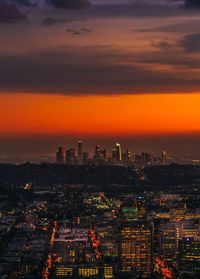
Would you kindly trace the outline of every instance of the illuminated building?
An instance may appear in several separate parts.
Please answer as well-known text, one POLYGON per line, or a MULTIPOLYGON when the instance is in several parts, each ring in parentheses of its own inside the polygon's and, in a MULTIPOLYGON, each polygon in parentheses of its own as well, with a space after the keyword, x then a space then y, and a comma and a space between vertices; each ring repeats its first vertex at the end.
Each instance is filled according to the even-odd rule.
POLYGON ((164 225, 162 229, 162 240, 161 238, 162 246, 162 254, 166 257, 170 259, 172 259, 176 257, 178 250, 179 240, 184 237, 193 237, 198 235, 199 233, 199 224, 191 221, 185 221, 183 222, 176 222, 178 223, 173 222, 169 222, 164 225))
POLYGON ((116 161, 119 162, 122 160, 121 146, 119 143, 116 143, 116 161))
POLYGON ((179 271, 181 274, 182 278, 200 278, 200 236, 196 237, 192 237, 194 238, 188 237, 180 239, 179 246, 178 263, 179 271))
POLYGON ((138 208, 136 207, 124 207, 121 209, 122 215, 123 220, 130 221, 137 220, 138 218, 138 208))
POLYGON ((75 155, 75 149, 73 148, 68 149, 70 150, 66 150, 66 163, 71 163, 69 164, 74 163, 75 163, 76 160, 75 155))
POLYGON ((127 200, 123 202, 121 206, 121 216, 123 221, 131 221, 138 220, 138 210, 137 206, 135 202, 135 200, 127 200))
POLYGON ((114 279, 114 269, 112 265, 108 264, 101 263, 97 264, 93 263, 95 264, 74 265, 55 265, 54 268, 54 277, 52 278, 72 278, 76 279, 80 278, 84 278, 99 279, 99 278, 106 279, 114 279))
POLYGON ((99 240, 101 244, 101 249, 103 256, 110 257, 116 257, 117 255, 117 239, 115 230, 113 226, 113 224, 106 223, 104 224, 98 224, 95 229, 97 233, 97 237, 99 240))
POLYGON ((62 146, 59 146, 56 153, 56 162, 59 164, 63 164, 64 162, 64 151, 62 146))
POLYGON ((83 154, 82 141, 78 141, 78 163, 81 164, 83 163, 83 154))
POLYGON ((176 222, 185 220, 186 218, 187 209, 185 204, 180 204, 182 205, 171 207, 170 210, 170 218, 171 220, 176 222))
POLYGON ((72 264, 79 263, 85 263, 86 261, 87 247, 89 242, 88 235, 88 229, 78 228, 69 228, 61 227, 58 232, 58 234, 54 241, 54 248, 55 252, 57 255, 58 262, 63 263, 68 263, 72 264))
POLYGON ((119 246, 120 268, 121 272, 134 273, 136 272, 144 277, 148 277, 152 270, 152 229, 150 225, 145 222, 139 221, 134 221, 130 222, 126 222, 122 224, 119 230, 119 246))
POLYGON ((161 156, 161 164, 164 165, 166 164, 167 154, 165 150, 163 150, 161 156))
POLYGON ((144 197, 142 196, 138 196, 136 200, 138 211, 138 218, 143 219, 145 219, 147 214, 147 210, 146 201, 144 197))
POLYGON ((125 152, 126 156, 126 162, 130 162, 131 160, 131 150, 130 149, 126 149, 126 154, 125 152))

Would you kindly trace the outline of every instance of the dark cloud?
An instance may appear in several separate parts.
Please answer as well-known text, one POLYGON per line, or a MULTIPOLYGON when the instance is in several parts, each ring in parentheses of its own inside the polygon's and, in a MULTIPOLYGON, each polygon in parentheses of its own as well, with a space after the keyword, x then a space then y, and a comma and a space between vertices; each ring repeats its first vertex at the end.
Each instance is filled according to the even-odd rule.
POLYGON ((185 6, 189 8, 200 8, 200 0, 185 0, 185 6))
POLYGON ((50 3, 57 8, 66 9, 80 9, 90 5, 90 1, 88 0, 50 0, 50 3))
POLYGON ((47 17, 49 18, 45 18, 42 22, 43 25, 50 26, 59 24, 63 24, 69 21, 70 20, 68 20, 65 18, 55 18, 47 17))
POLYGON ((163 40, 158 42, 153 42, 152 45, 157 48, 165 50, 168 49, 170 49, 172 46, 171 41, 170 43, 168 39, 165 39, 167 40, 163 40))
POLYGON ((34 6, 37 4, 33 2, 30 0, 9 0, 9 2, 14 3, 16 3, 23 6, 34 6))
POLYGON ((184 48, 185 51, 190 53, 195 52, 195 53, 199 52, 200 54, 200 34, 198 33, 194 33, 196 34, 191 34, 187 35, 180 41, 180 45, 184 48))
MULTIPOLYGON (((200 84, 199 78, 193 74, 189 75, 184 69, 194 62, 189 61, 184 63, 184 56, 162 52, 161 53, 137 54, 115 51, 112 47, 103 49, 94 46, 92 47, 71 49, 67 47, 63 51, 53 52, 48 51, 16 56, 4 55, 0 55, 0 84, 1 92, 51 93, 53 94, 60 93, 68 95, 79 94, 110 94, 117 94, 128 93, 130 94, 159 92, 175 92, 179 91, 184 92, 198 91, 200 84), (162 70, 162 65, 166 65, 176 69, 173 71, 162 70)), ((198 65, 196 61, 196 68, 200 68, 200 60, 198 65)))
POLYGON ((15 5, 11 3, 9 3, 4 0, 0 0, 0 23, 13 23, 22 21, 26 20, 26 15, 21 12, 19 8, 15 5))
POLYGON ((93 30, 89 28, 78 28, 80 29, 74 28, 69 28, 65 31, 67 32, 71 34, 71 35, 78 36, 89 34, 93 32, 93 30))

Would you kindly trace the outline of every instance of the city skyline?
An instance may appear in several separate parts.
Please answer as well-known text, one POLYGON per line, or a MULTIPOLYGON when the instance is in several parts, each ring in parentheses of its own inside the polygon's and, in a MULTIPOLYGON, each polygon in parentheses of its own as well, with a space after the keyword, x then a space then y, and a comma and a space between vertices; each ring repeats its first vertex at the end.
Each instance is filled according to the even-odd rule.
POLYGON ((184 7, 184 1, 155 0, 150 2, 145 0, 137 1, 67 1, 64 5, 54 1, 28 1, 29 5, 23 6, 23 1, 0 0, 0 59, 2 67, 0 79, 0 152, 4 155, 33 153, 51 153, 55 147, 55 139, 61 143, 69 139, 84 138, 95 143, 97 138, 102 138, 108 147, 110 142, 122 140, 127 145, 132 141, 144 142, 137 149, 146 149, 150 152, 165 148, 176 154, 199 154, 200 126, 200 114, 198 105, 200 101, 199 88, 199 49, 200 44, 198 27, 200 22, 194 1, 186 1, 191 4, 184 7), (155 149, 154 139, 158 147, 155 149), (147 138, 148 143, 143 147, 147 138))

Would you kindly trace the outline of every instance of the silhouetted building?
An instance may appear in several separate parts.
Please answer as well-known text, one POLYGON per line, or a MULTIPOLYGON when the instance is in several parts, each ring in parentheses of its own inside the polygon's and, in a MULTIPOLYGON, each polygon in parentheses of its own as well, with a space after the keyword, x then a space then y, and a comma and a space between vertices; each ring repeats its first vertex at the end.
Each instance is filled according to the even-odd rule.
POLYGON ((100 161, 101 157, 101 145, 96 145, 95 150, 95 154, 94 158, 96 161, 100 161))
POLYGON ((56 162, 59 164, 63 164, 64 162, 64 150, 62 146, 59 146, 56 153, 56 162))
POLYGON ((75 154, 75 149, 73 148, 68 149, 70 150, 66 150, 66 163, 71 163, 69 164, 73 163, 71 164, 75 163, 76 159, 75 154))
POLYGON ((161 156, 161 164, 164 165, 166 164, 167 155, 166 151, 163 150, 161 156))
POLYGON ((78 141, 78 163, 81 164, 83 163, 83 154, 82 141, 78 141))
POLYGON ((97 145, 95 148, 95 151, 94 160, 98 162, 101 162, 106 160, 106 152, 105 148, 104 150, 101 149, 101 145, 97 145))
POLYGON ((145 166, 151 165, 152 161, 152 159, 149 153, 142 152, 141 157, 141 161, 142 167, 147 167, 145 166))
POLYGON ((89 153, 87 152, 83 152, 83 163, 86 164, 88 163, 89 157, 89 153))

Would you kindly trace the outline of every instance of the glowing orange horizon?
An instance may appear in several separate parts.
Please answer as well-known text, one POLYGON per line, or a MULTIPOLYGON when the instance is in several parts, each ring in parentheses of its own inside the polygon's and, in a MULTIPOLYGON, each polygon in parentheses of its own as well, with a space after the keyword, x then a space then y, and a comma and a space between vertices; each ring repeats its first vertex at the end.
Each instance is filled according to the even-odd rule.
POLYGON ((62 134, 105 135, 119 135, 123 136, 134 135, 142 135, 184 133, 196 133, 200 132, 200 112, 199 108, 200 100, 200 94, 154 94, 101 96, 77 96, 22 94, 0 94, 0 135, 20 135, 43 134, 62 134))

